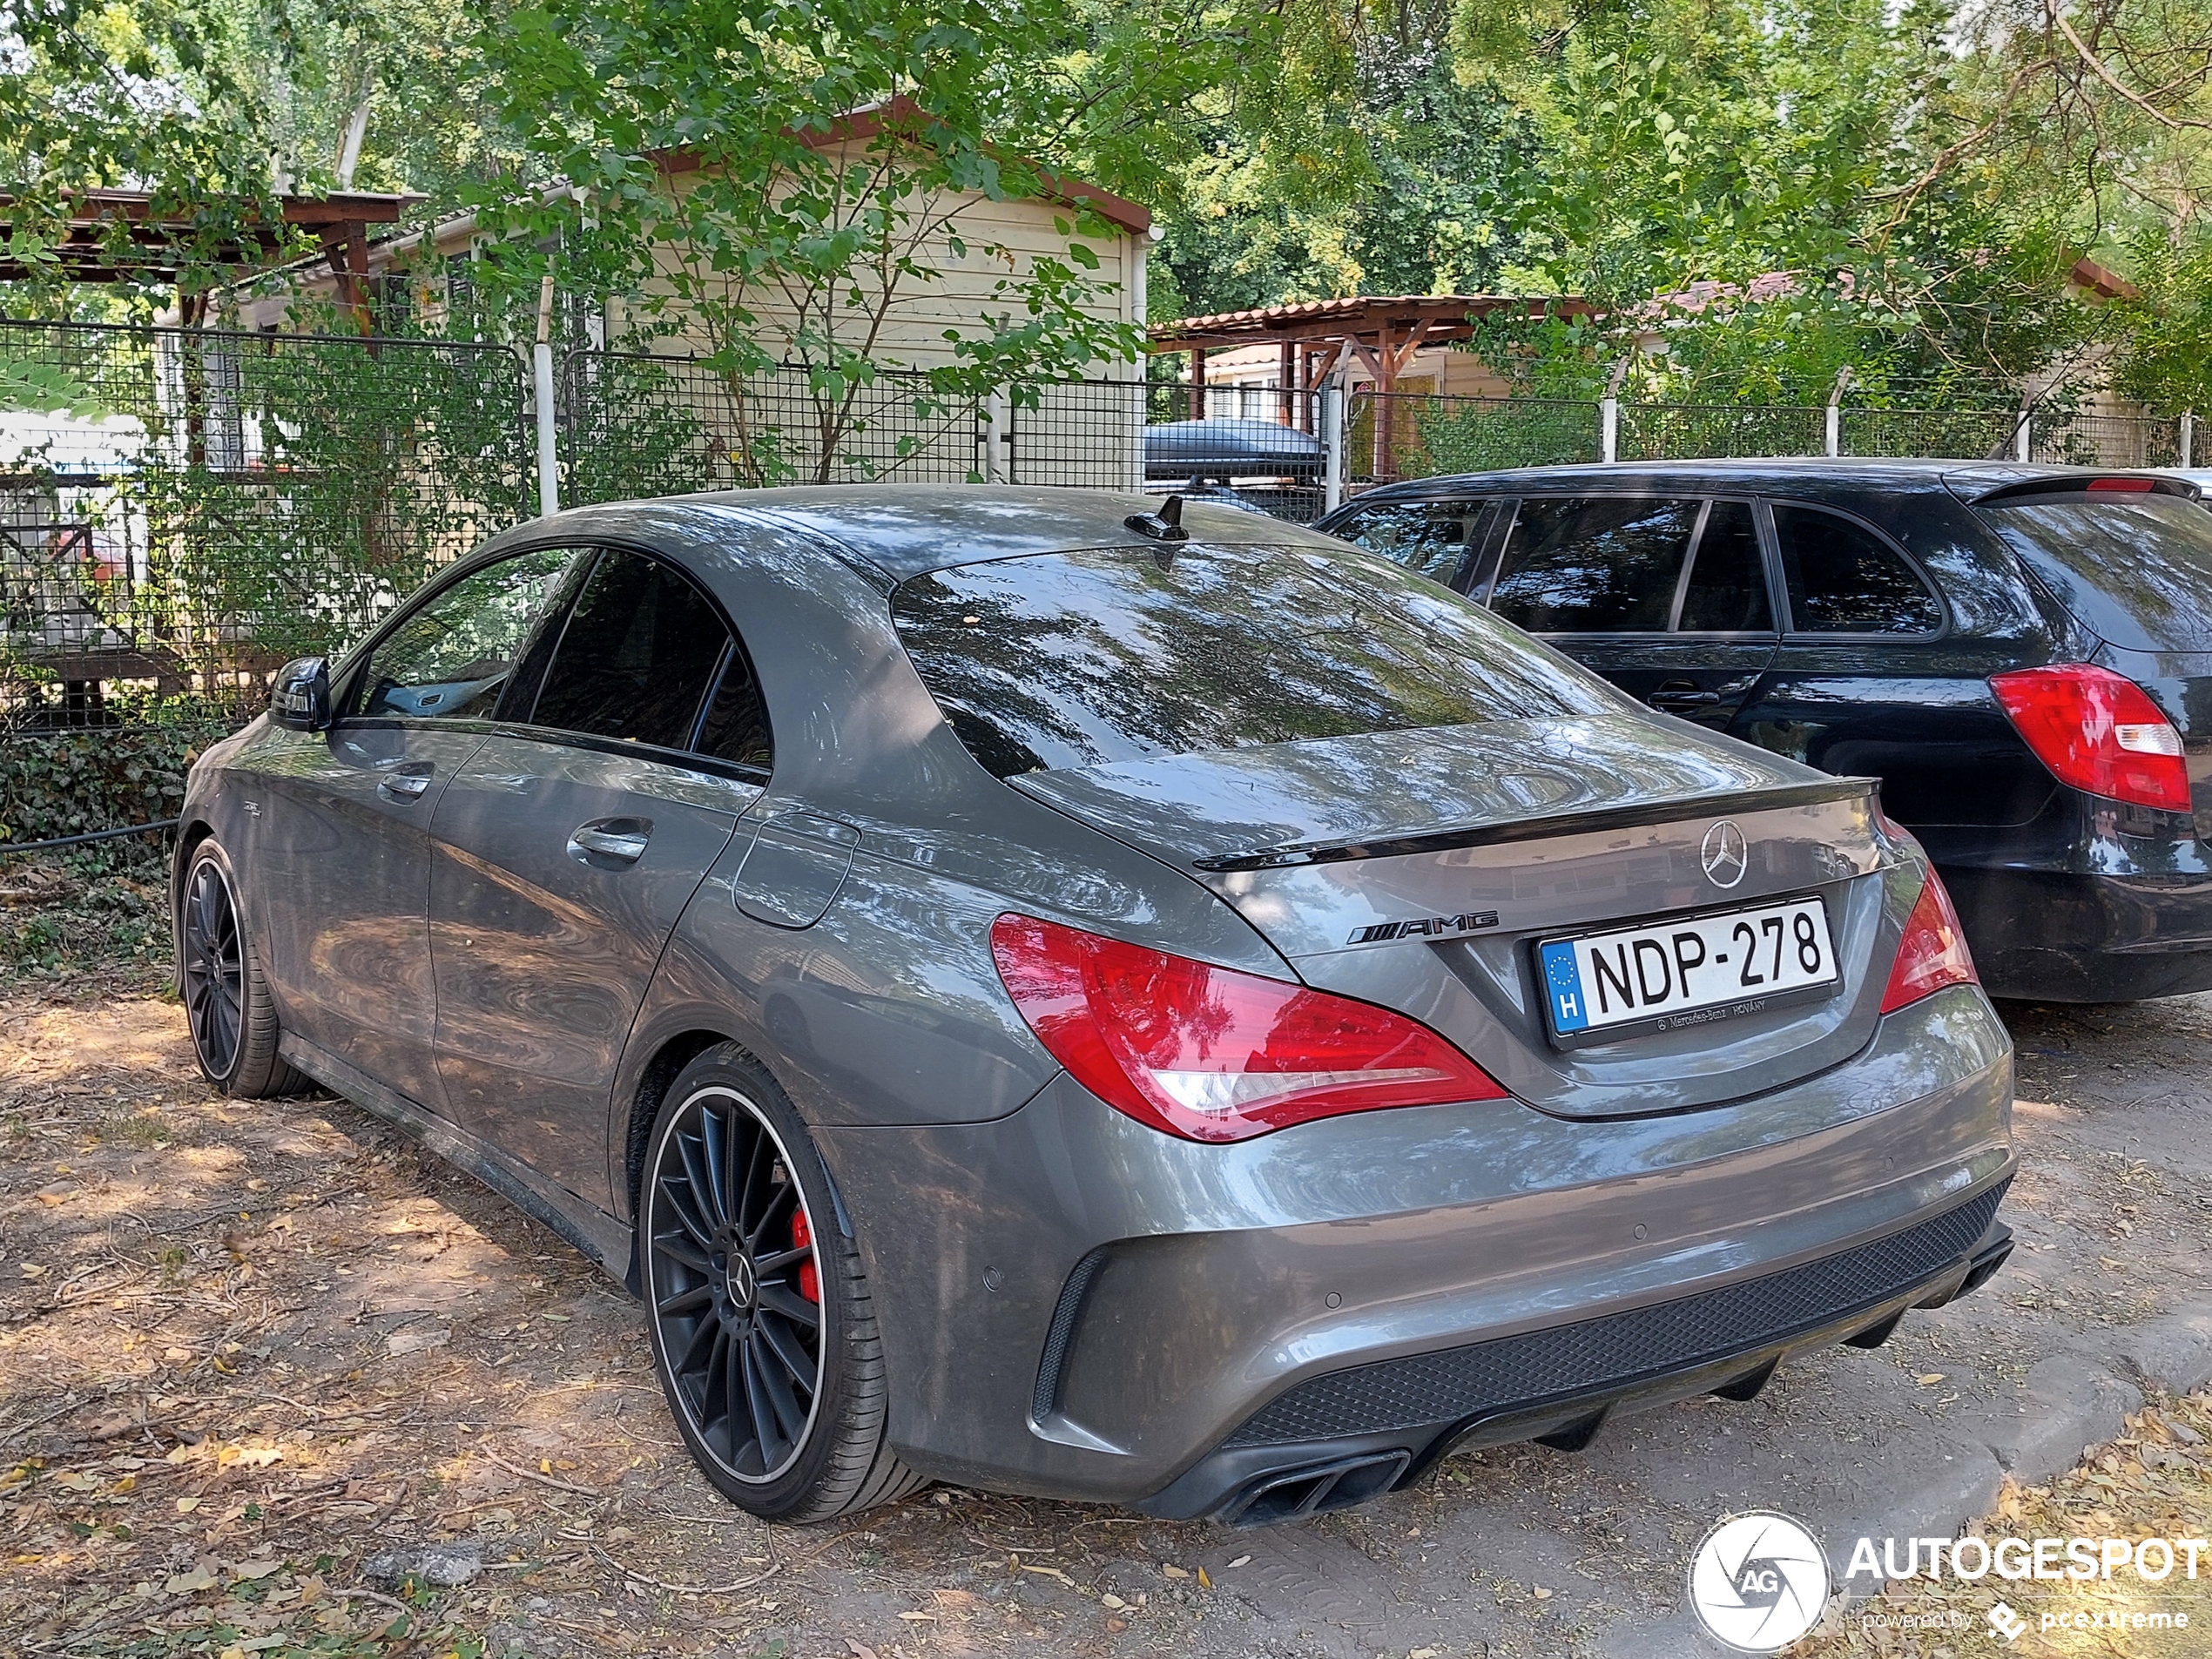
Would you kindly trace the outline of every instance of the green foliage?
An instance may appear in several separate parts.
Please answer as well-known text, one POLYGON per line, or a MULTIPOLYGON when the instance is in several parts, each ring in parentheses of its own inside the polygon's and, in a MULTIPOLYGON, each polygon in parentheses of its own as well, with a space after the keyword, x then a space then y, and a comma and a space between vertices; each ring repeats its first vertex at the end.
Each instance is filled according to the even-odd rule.
POLYGON ((2153 231, 2141 235, 2134 247, 2133 272, 2144 297, 2124 307, 2132 323, 2116 359, 2114 384, 2122 396, 2142 401, 2161 414, 2194 409, 2201 420, 2212 419, 2212 226, 2200 226, 2184 240, 2153 231))
MULTIPOLYGON (((183 798, 185 771, 202 748, 226 733, 227 725, 203 714, 186 711, 171 724, 43 732, 14 732, 0 741, 0 844, 48 840, 173 817, 183 798)), ((144 850, 128 842, 117 849, 116 857, 144 850)), ((149 836, 144 845, 154 847, 159 838, 149 836)))
POLYGON ((0 410, 47 414, 72 414, 91 418, 106 413, 95 393, 63 366, 30 358, 18 358, 0 354, 0 410))
MULTIPOLYGON (((176 262, 186 288, 205 288, 217 280, 228 249, 267 234, 282 248, 290 239, 267 200, 266 133, 254 88, 240 76, 242 52, 230 18, 215 0, 143 0, 127 6, 98 0, 45 0, 8 11, 8 50, 0 56, 0 186, 11 194, 6 253, 30 269, 29 299, 41 307, 62 303, 71 273, 58 253, 76 193, 89 188, 150 188, 152 214, 174 227, 158 259, 133 241, 131 222, 118 215, 111 222, 100 248, 126 268, 145 266, 148 283, 162 280, 159 266, 176 262)), ((20 315, 24 296, 7 307, 20 315)))
POLYGON ((960 283, 979 321, 943 329, 960 385, 976 389, 1020 375, 1062 375, 1136 352, 1135 331, 1095 314, 1107 286, 1089 241, 1109 227, 1079 205, 1063 210, 1056 249, 1024 248, 999 239, 971 203, 1054 196, 1053 178, 1023 152, 1072 112, 1062 78, 1043 73, 1053 55, 1076 40, 1073 17, 1051 4, 1011 9, 981 0, 923 6, 863 0, 767 5, 705 0, 657 6, 545 0, 480 36, 477 45, 496 76, 502 119, 535 165, 575 187, 550 197, 519 180, 473 192, 479 211, 505 234, 495 263, 530 288, 551 241, 567 286, 642 295, 644 325, 703 335, 716 368, 751 374, 788 361, 813 372, 826 412, 900 354, 889 342, 894 320, 934 287, 960 283))

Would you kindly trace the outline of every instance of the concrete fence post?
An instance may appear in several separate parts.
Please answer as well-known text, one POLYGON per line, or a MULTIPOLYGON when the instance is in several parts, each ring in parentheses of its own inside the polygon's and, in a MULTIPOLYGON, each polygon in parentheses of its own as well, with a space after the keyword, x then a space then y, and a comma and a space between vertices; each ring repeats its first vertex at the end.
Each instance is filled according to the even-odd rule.
POLYGON ((2021 463, 2027 463, 2032 460, 2032 407, 2023 407, 2020 411, 2014 437, 2015 459, 2021 463))
POLYGON ((1615 463, 1618 459, 1619 395, 1634 360, 1633 353, 1624 355, 1614 365, 1600 404, 1601 428, 1601 461, 1607 464, 1615 463))
POLYGON ((1318 394, 1324 469, 1324 510, 1333 511, 1344 501, 1345 402, 1341 377, 1333 374, 1325 381, 1318 394))
POLYGON ((987 394, 985 402, 986 445, 984 475, 986 482, 993 483, 1010 482, 1008 448, 1008 404, 1005 388, 999 386, 987 394))
POLYGON ((2180 418, 2178 464, 2184 469, 2194 468, 2194 442, 2195 418, 2193 410, 2185 410, 2180 418))
POLYGON ((1851 378, 1851 370, 1848 365, 1838 368, 1825 406, 1824 453, 1829 458, 1839 457, 1842 452, 1841 435, 1841 401, 1851 378))
POLYGON ((542 280, 533 361, 538 496, 540 516, 549 516, 560 511, 558 473, 557 421, 553 359, 550 334, 555 280, 550 273, 542 280))

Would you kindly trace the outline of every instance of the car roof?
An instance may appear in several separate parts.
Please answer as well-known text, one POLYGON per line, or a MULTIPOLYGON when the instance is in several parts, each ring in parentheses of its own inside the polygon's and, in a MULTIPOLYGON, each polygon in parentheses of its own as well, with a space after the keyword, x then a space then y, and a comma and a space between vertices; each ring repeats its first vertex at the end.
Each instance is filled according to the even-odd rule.
MULTIPOLYGON (((654 522, 729 513, 810 535, 897 581, 955 566, 1079 549, 1120 546, 1157 549, 1164 543, 1126 527, 1127 516, 1159 511, 1165 496, 1085 489, 980 484, 903 484, 878 482, 714 492, 581 509, 559 516, 571 530, 648 532, 654 522)), ((1335 538, 1244 509, 1190 500, 1182 519, 1192 542, 1314 545, 1340 555, 1344 544, 1335 538)))
POLYGON ((1386 485, 1360 496, 1362 501, 1447 494, 1606 487, 1818 490, 1836 488, 1933 493, 1947 490, 1969 501, 1993 489, 2046 479, 2055 482, 2129 470, 1951 459, 1806 458, 1742 458, 1568 464, 1440 476, 1386 485))

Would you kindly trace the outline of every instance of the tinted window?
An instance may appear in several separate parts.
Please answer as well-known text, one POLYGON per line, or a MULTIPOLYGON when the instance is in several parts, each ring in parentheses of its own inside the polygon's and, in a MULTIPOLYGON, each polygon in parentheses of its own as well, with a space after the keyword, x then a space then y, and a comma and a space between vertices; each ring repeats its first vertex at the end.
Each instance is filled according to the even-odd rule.
POLYGON ((1152 550, 1092 550, 969 565, 908 580, 893 596, 894 620, 924 683, 969 751, 997 776, 1315 738, 1616 709, 1622 705, 1602 683, 1500 624, 1467 599, 1353 549, 1229 547, 1195 543, 1152 550))
POLYGON ((1745 502, 1712 502, 1696 549, 1677 626, 1683 632, 1772 632, 1773 624, 1765 571, 1751 509, 1745 502))
POLYGON ((489 718, 497 704, 510 671, 536 623, 561 588, 561 576, 574 555, 569 549, 539 550, 501 560, 450 585, 406 617, 374 650, 363 677, 360 714, 422 718, 489 718))
POLYGON ((1460 570, 1470 527, 1480 521, 1484 508, 1481 502, 1386 502, 1359 509, 1332 533, 1433 580, 1450 584, 1460 570))
POLYGON ((701 726, 696 749, 703 754, 766 770, 772 765, 772 747, 765 702, 752 668, 741 644, 732 641, 701 726))
POLYGON ((666 564, 624 551, 604 552, 585 583, 553 655, 531 720, 538 725, 674 748, 687 747, 730 635, 710 602, 690 583, 666 564))
POLYGON ((1520 505, 1489 602, 1494 611, 1520 626, 1536 632, 1666 631, 1678 583, 1696 520, 1698 502, 1604 497, 1526 499, 1520 505))
POLYGON ((1791 628, 1798 633, 1923 634, 1937 631, 1943 619, 1939 603, 1904 557, 1871 531, 1838 516, 1811 509, 1777 503, 1772 509, 1790 604, 1791 628))
POLYGON ((2186 498, 2146 494, 2134 496, 2079 496, 2002 504, 1981 509, 1983 517, 2016 550, 2081 624, 2113 644, 2127 649, 2212 651, 2212 513, 2186 498))

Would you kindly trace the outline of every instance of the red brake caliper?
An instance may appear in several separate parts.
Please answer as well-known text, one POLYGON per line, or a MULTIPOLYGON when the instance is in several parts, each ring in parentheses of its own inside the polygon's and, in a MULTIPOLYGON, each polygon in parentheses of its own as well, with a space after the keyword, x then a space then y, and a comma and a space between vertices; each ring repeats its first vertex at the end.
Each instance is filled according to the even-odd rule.
MULTIPOLYGON (((799 1292, 805 1299, 817 1304, 820 1301, 819 1275, 815 1261, 810 1258, 799 1268, 798 1283, 799 1292)), ((805 1211, 801 1208, 794 1211, 792 1228, 793 1248, 811 1250, 813 1240, 805 1211)))

